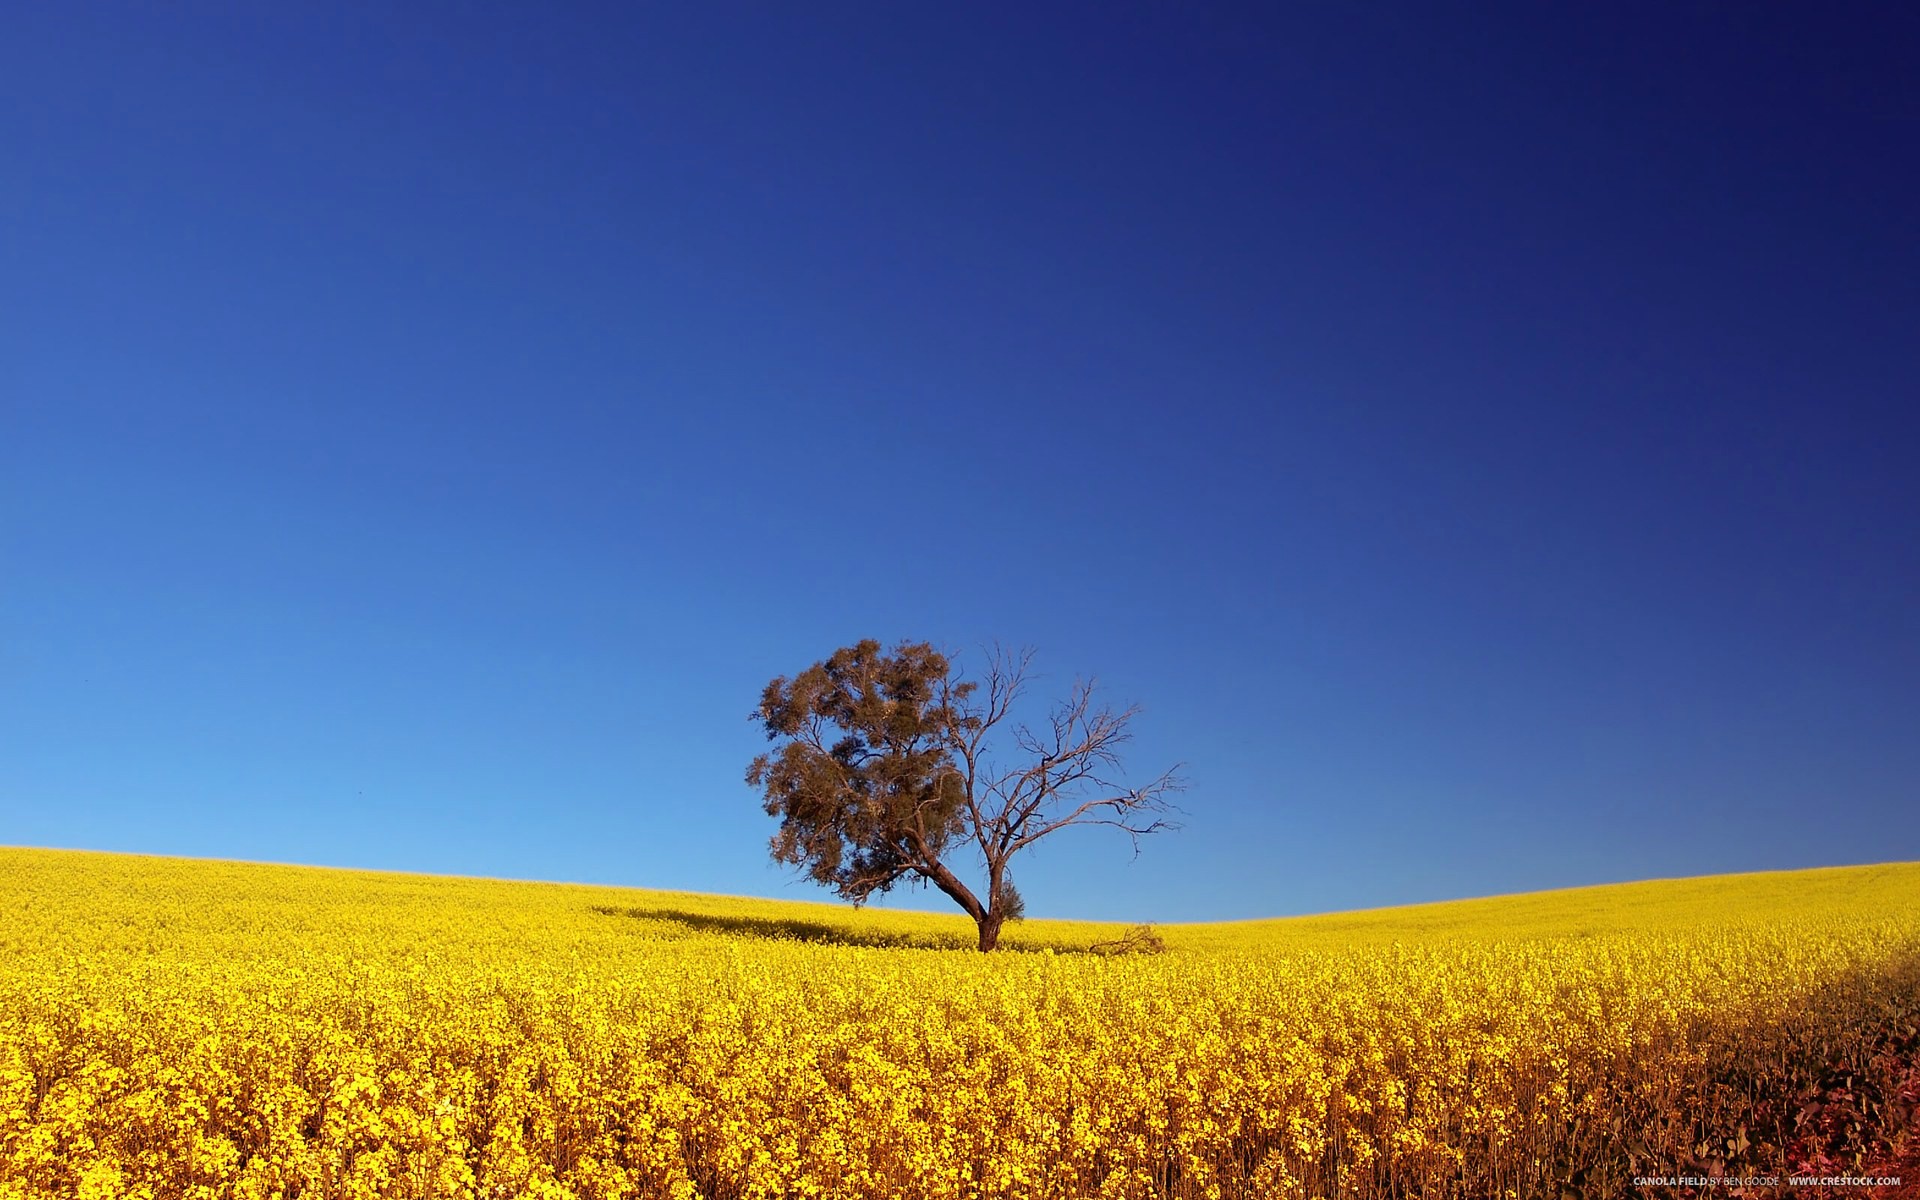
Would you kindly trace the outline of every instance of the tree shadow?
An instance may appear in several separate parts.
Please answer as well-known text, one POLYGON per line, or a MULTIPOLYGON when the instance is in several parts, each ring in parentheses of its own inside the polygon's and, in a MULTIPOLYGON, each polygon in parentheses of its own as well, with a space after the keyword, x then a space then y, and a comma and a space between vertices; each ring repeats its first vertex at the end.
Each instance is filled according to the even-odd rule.
MULTIPOLYGON (((864 931, 834 924, 799 919, 713 915, 672 908, 594 906, 590 910, 601 916, 630 918, 679 926, 690 931, 765 939, 868 948, 977 951, 976 939, 971 932, 939 933, 904 933, 881 930, 864 931)), ((1086 947, 1051 945, 1025 945, 1003 938, 998 950, 1020 953, 1037 953, 1050 950, 1058 954, 1090 953, 1086 947)))
POLYGON ((879 930, 863 931, 832 924, 800 919, 713 915, 672 908, 595 906, 590 910, 602 916, 631 918, 680 926, 690 931, 820 944, 897 949, 972 949, 974 940, 958 933, 950 935, 927 933, 906 934, 879 930))

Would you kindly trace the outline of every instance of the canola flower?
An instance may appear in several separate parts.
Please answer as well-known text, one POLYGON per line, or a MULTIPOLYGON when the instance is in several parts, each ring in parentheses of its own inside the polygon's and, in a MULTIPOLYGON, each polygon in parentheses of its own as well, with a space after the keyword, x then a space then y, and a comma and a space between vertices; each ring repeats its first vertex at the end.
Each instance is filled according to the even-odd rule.
POLYGON ((0 850, 0 1200, 449 1197, 698 1198, 1541 1196, 1586 1171, 1726 1136, 1775 1070, 1915 1016, 1920 977, 1920 864, 1680 881, 1308 919, 1165 928, 1166 954, 1107 958, 1082 952, 1112 927, 1030 920, 993 956, 939 948, 967 944, 964 918, 677 894, 31 850, 0 850))

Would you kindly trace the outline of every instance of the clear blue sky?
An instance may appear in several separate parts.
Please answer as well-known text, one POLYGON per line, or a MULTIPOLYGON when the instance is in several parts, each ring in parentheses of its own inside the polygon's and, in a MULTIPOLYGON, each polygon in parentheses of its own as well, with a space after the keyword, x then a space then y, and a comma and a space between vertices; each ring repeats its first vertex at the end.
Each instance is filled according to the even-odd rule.
POLYGON ((1032 643, 1055 690, 1086 670, 1142 705, 1134 762, 1188 764, 1187 830, 1129 852, 1097 831, 1044 846, 1018 873, 1034 915, 1173 920, 1255 917, 1662 876, 1920 859, 1920 14, 1906 4, 1362 6, 686 5, 16 5, 0 51, 0 842, 824 898, 766 860, 771 825, 741 774, 764 741, 746 717, 763 685, 861 637, 1032 643))

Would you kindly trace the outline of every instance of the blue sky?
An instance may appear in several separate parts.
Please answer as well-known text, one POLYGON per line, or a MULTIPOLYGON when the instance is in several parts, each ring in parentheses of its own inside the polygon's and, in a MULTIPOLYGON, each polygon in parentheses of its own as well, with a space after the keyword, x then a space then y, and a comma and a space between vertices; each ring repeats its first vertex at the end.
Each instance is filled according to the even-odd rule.
POLYGON ((1256 917, 1665 876, 1920 859, 1920 416, 1920 82, 1920 17, 1904 6, 1104 6, 265 6, 67 5, 14 11, 0 56, 0 842, 820 898, 766 858, 771 825, 741 774, 765 743, 746 717, 763 685, 862 637, 1033 644, 1052 691, 1086 671, 1144 709, 1130 755, 1144 772, 1185 761, 1187 829, 1142 847, 1091 831, 1044 845, 1016 870, 1033 914, 1164 921, 1256 917))

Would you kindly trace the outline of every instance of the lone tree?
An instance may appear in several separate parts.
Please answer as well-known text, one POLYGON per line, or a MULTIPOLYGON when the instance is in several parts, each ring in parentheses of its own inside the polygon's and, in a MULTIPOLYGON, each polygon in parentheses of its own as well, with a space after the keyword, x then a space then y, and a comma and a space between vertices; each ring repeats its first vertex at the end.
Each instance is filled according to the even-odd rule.
POLYGON ((766 812, 782 821, 770 845, 774 860, 804 867, 810 877, 858 905, 904 879, 933 884, 976 921, 980 951, 994 950, 1003 924, 1024 914, 1008 868, 1012 856, 1043 838, 1076 824, 1119 828, 1132 838, 1137 856, 1139 836, 1172 829, 1170 796, 1184 785, 1171 770, 1136 788, 1115 781, 1136 705, 1117 710, 1095 704, 1093 680, 1077 681, 1041 727, 1008 723, 1013 704, 1026 690, 1032 651, 993 650, 980 681, 958 679, 948 657, 926 643, 901 643, 888 654, 876 640, 862 640, 795 676, 770 681, 752 717, 780 747, 751 761, 746 782, 764 790, 766 812), (975 892, 952 870, 955 856, 976 849, 986 877, 984 893, 975 892), (1009 736, 1014 762, 990 762, 988 741, 997 729, 1009 736))

